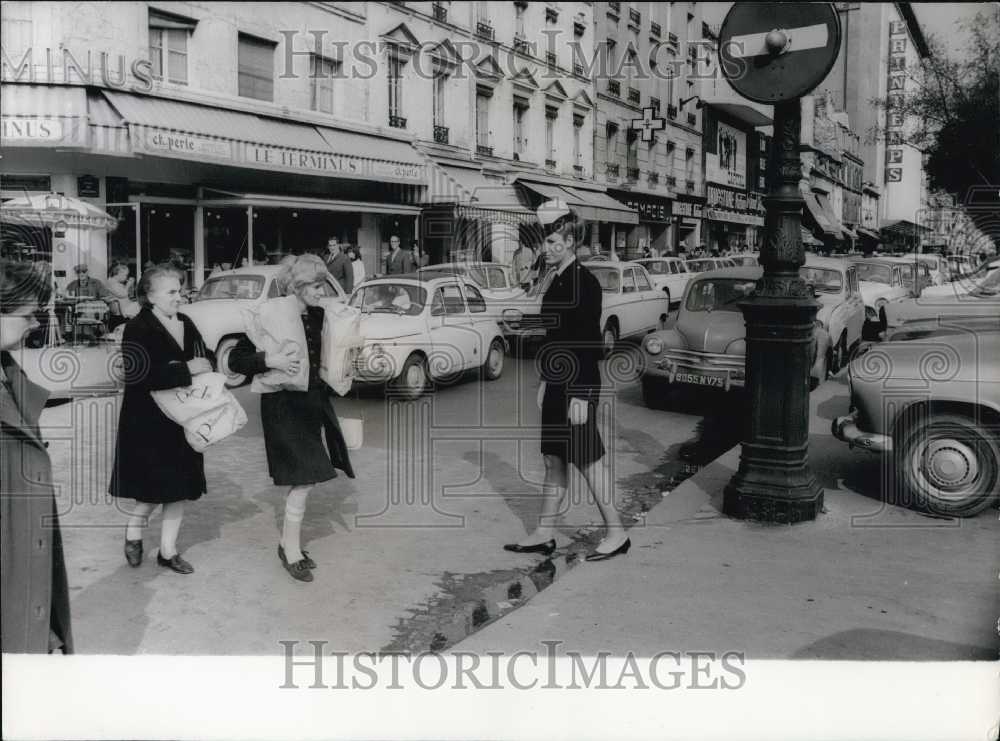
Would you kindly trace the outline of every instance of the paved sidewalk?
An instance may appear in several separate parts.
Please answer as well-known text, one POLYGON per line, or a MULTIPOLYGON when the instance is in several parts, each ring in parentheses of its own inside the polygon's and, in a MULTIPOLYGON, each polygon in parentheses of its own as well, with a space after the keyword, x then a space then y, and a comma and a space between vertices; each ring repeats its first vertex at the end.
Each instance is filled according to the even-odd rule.
POLYGON ((539 640, 562 640, 561 652, 651 655, 664 650, 743 651, 749 659, 996 660, 998 644, 996 625, 1000 602, 996 585, 1000 528, 995 508, 968 520, 941 520, 879 502, 880 458, 848 448, 829 434, 831 418, 848 411, 848 389, 843 378, 830 381, 812 395, 809 458, 825 491, 825 511, 816 521, 787 527, 736 521, 721 515, 722 489, 738 467, 740 447, 732 449, 667 495, 631 533, 632 552, 605 563, 581 564, 520 608, 459 643, 454 649, 478 652, 540 649, 539 640))

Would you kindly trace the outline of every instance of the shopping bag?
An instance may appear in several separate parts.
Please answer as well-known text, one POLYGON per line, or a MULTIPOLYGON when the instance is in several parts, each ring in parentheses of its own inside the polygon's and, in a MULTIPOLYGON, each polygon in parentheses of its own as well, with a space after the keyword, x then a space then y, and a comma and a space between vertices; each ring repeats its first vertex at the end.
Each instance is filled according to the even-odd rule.
POLYGON ((283 390, 308 391, 309 367, 305 334, 297 298, 293 295, 268 300, 258 305, 241 310, 245 332, 258 350, 267 353, 282 353, 292 348, 300 360, 299 371, 294 374, 274 369, 253 376, 251 391, 255 393, 267 393, 283 390))
POLYGON ((348 393, 354 380, 356 363, 364 343, 364 339, 360 334, 361 313, 358 309, 327 300, 323 305, 325 315, 322 335, 320 372, 320 378, 338 394, 343 396, 348 393))
POLYGON ((226 375, 212 372, 195 375, 190 386, 161 390, 151 391, 151 396, 164 415, 184 428, 185 438, 195 451, 202 452, 210 445, 227 437, 243 427, 247 421, 246 413, 226 385, 226 375))

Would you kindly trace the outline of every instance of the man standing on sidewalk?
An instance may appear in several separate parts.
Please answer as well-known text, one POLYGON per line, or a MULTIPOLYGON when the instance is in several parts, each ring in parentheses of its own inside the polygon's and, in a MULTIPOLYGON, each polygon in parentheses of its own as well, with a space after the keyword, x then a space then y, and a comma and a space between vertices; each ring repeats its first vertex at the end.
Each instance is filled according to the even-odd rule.
POLYGON ((390 251, 386 258, 386 264, 385 275, 397 275, 413 272, 415 268, 412 253, 408 251, 402 251, 400 248, 400 238, 396 235, 390 236, 390 251))
POLYGON ((332 277, 338 281, 345 294, 350 295, 353 289, 353 278, 354 272, 350 261, 340 248, 338 237, 331 237, 327 244, 328 253, 325 259, 326 268, 332 277))

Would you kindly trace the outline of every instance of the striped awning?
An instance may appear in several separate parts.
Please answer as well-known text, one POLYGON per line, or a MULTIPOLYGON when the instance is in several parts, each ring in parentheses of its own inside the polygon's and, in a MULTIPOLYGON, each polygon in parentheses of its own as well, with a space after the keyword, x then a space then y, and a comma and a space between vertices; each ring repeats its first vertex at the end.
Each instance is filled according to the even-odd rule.
POLYGON ((15 147, 88 148, 88 138, 87 89, 81 86, 62 86, 4 83, 0 88, 2 102, 0 147, 15 147))
POLYGON ((603 192, 533 181, 522 177, 517 180, 525 187, 547 200, 562 199, 576 212, 579 218, 590 221, 626 224, 638 224, 638 213, 603 192))
POLYGON ((428 204, 455 204, 461 207, 461 215, 466 218, 486 220, 509 220, 498 213, 517 215, 515 221, 534 220, 535 214, 524 204, 513 186, 499 181, 488 179, 477 166, 469 167, 441 163, 431 160, 431 169, 427 199, 428 204))

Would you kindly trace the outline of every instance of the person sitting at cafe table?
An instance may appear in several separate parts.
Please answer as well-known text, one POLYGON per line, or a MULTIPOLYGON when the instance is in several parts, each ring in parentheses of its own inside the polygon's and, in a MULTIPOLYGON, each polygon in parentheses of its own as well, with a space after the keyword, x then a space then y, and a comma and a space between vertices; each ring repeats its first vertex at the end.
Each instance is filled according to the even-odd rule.
POLYGON ((89 269, 86 264, 79 264, 74 267, 74 272, 77 278, 69 283, 66 290, 66 294, 71 297, 80 298, 103 298, 109 294, 106 288, 100 280, 88 276, 89 269))

